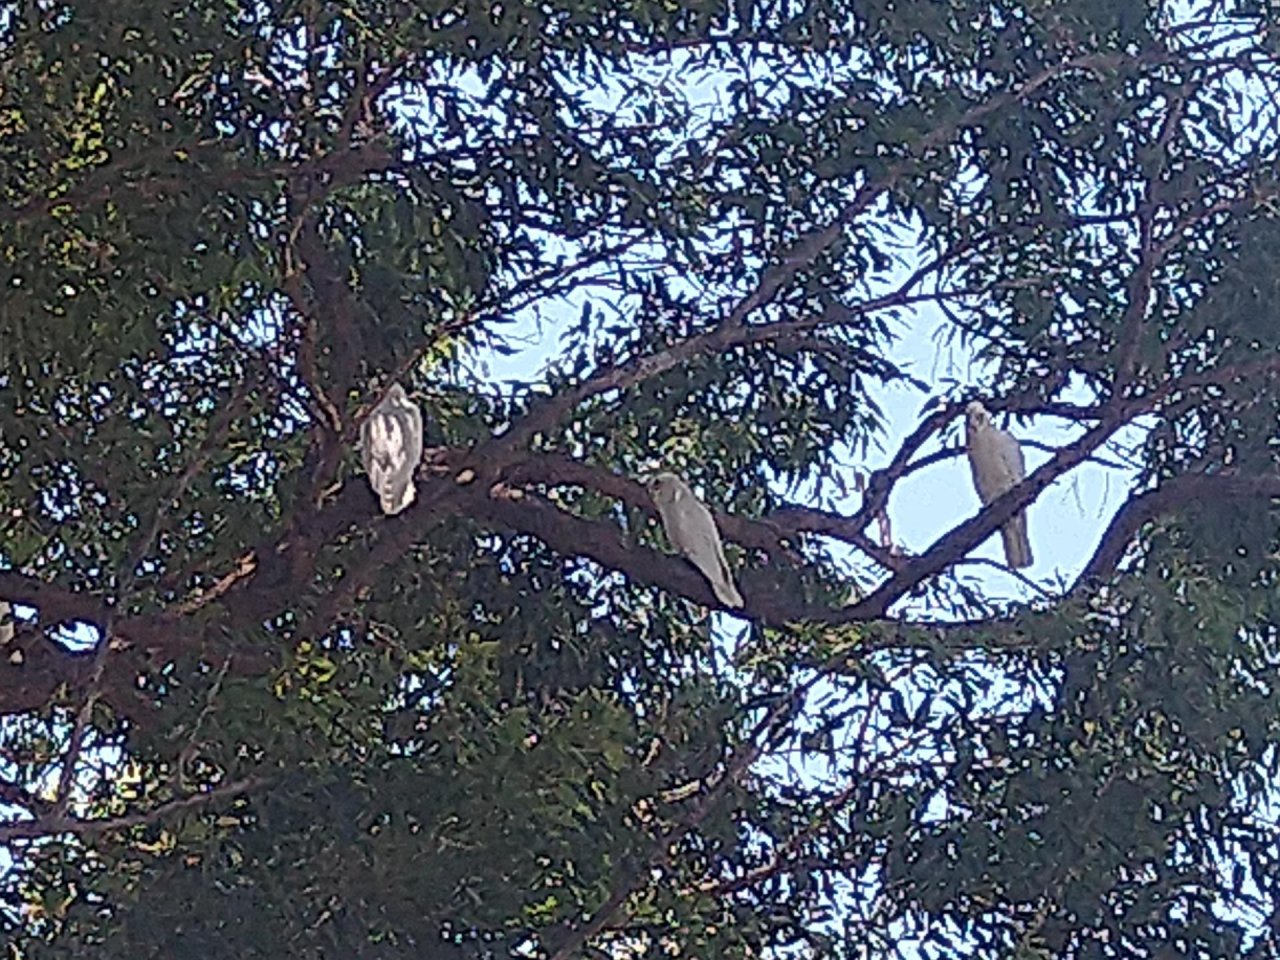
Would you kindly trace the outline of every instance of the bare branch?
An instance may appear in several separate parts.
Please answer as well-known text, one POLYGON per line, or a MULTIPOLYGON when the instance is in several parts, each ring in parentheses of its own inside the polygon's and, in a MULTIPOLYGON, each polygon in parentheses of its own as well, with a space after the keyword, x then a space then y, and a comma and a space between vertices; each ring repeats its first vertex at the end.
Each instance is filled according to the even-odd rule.
POLYGON ((209 790, 165 803, 149 811, 117 817, 97 819, 82 819, 59 814, 44 816, 31 820, 0 826, 0 844, 21 840, 39 839, 59 835, 91 835, 155 824, 176 814, 201 810, 216 804, 267 786, 273 781, 266 778, 255 777, 235 781, 209 790))

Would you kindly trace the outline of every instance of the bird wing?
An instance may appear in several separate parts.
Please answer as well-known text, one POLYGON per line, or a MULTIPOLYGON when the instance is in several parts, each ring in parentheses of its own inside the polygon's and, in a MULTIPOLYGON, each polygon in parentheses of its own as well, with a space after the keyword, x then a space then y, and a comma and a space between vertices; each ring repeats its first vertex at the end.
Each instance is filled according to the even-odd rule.
POLYGON ((371 483, 377 491, 392 477, 406 460, 405 439, 397 419, 384 413, 375 412, 366 423, 368 427, 369 443, 365 451, 366 467, 371 483))
POLYGON ((985 426, 972 432, 967 439, 967 450, 976 489, 984 505, 990 503, 1025 477, 1025 462, 1020 444, 1012 435, 993 426, 985 426))
MULTIPOLYGON (((1025 459, 1020 444, 1012 434, 990 425, 984 425, 970 432, 967 438, 968 453, 975 486, 984 505, 990 503, 1026 477, 1025 459)), ((1001 532, 1006 560, 1011 567, 1020 568, 1032 566, 1033 558, 1027 534, 1027 513, 1023 510, 1014 515, 1002 528, 1001 532)))
POLYGON ((418 406, 406 397, 399 396, 392 399, 388 405, 399 426, 404 459, 415 468, 421 462, 423 446, 423 419, 421 411, 418 406))
POLYGON ((997 457, 990 437, 991 429, 984 427, 973 431, 967 436, 967 453, 975 487, 983 504, 989 503, 1003 492, 1000 482, 997 457))
POLYGON ((1002 476, 1007 482, 1007 487, 1011 487, 1025 478, 1026 474, 1025 458, 1020 443, 1010 432, 993 428, 993 444, 995 456, 1002 476))
POLYGON ((709 529, 699 529, 691 533, 684 553, 706 578, 720 601, 730 607, 743 607, 743 601, 734 583, 723 549, 723 544, 713 522, 709 529))
POLYGON ((361 427, 362 462, 373 490, 378 495, 384 514, 393 515, 403 510, 415 500, 414 472, 421 460, 423 447, 423 421, 420 409, 400 392, 389 395, 374 409, 361 427))
POLYGON ((676 489, 669 511, 673 522, 673 529, 668 531, 669 537, 676 548, 690 558, 704 550, 710 538, 718 538, 713 519, 708 509, 690 491, 676 489))
POLYGON ((742 607, 744 603, 735 585, 724 553, 722 540, 710 510, 687 489, 676 491, 673 502, 666 512, 660 510, 668 536, 674 546, 704 574, 720 602, 732 607, 742 607))
POLYGON ((681 520, 679 549, 703 571, 716 570, 722 549, 718 532, 709 513, 701 515, 696 511, 691 511, 681 520))

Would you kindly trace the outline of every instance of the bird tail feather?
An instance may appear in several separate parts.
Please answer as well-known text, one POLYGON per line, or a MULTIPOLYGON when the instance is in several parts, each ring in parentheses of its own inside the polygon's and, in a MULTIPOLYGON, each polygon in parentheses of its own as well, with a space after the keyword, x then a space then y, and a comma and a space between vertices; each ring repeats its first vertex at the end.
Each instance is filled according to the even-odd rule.
POLYGON ((744 607, 744 601, 731 579, 722 583, 718 582, 712 583, 713 591, 721 602, 730 608, 740 609, 744 607))
POLYGON ((416 495, 415 485, 411 481, 405 484, 386 483, 379 492, 380 504, 385 515, 395 515, 401 512, 414 502, 416 495))
POLYGON ((1027 529, 1027 518, 1025 511, 1014 516, 1001 530, 1004 551, 1007 565, 1015 569, 1023 569, 1033 565, 1033 557, 1027 529))
POLYGON ((711 585, 716 596, 722 603, 731 608, 740 609, 744 607, 745 603, 736 586, 726 560, 721 556, 717 565, 719 569, 719 576, 715 578, 709 578, 711 585))

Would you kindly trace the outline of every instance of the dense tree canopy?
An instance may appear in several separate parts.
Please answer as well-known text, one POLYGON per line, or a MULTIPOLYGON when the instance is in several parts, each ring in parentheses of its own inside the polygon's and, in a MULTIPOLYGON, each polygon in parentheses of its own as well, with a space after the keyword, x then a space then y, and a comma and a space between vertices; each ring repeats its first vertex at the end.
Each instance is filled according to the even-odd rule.
POLYGON ((1247 0, 733 0, 547 0, 538 4, 384 0, 24 0, 0 4, 0 594, 14 606, 17 633, 0 652, 0 929, 12 958, 544 957, 1265 957, 1280 953, 1280 833, 1274 821, 1280 678, 1280 296, 1280 14, 1247 0), (1006 519, 1098 458, 1125 457, 1127 490, 1087 564, 1062 584, 1037 567, 1017 603, 958 573, 1006 519), (958 456, 963 406, 977 396, 1026 437, 1053 423, 1064 437, 1021 484, 980 511, 958 490, 950 528, 924 550, 894 544, 889 522, 914 508, 902 485, 958 456), (746 606, 731 620, 697 571, 670 550, 642 481, 660 468, 682 473, 714 508, 746 606), (428 421, 414 504, 386 518, 359 468, 360 424, 395 380, 404 384, 428 421), (899 335, 925 319, 982 362, 980 383, 958 384, 906 364, 899 335), (907 433, 890 429, 880 401, 889 389, 914 394, 922 414, 907 433))

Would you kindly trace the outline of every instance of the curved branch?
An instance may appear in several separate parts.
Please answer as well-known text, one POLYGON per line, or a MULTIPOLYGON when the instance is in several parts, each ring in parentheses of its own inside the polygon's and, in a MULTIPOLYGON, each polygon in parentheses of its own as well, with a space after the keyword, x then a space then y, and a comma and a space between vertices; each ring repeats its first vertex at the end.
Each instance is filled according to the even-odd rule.
POLYGON ((1174 511, 1188 503, 1207 498, 1236 500, 1254 498, 1280 498, 1280 476, 1243 476, 1232 474, 1187 474, 1170 479, 1157 488, 1137 495, 1126 502, 1112 519, 1092 557, 1072 587, 1072 593, 1107 580, 1117 569, 1134 538, 1143 527, 1158 516, 1174 511))
MULTIPOLYGON (((724 538, 750 548, 760 550, 772 557, 795 556, 787 542, 804 533, 822 534, 852 544, 889 570, 897 567, 902 561, 871 540, 847 518, 832 512, 796 505, 789 505, 754 519, 724 512, 708 505, 724 538)), ((576 485, 601 493, 655 516, 656 512, 646 489, 640 482, 607 469, 557 454, 539 454, 526 458, 504 475, 503 482, 522 487, 535 482, 550 485, 576 485)))
MULTIPOLYGON (((468 502, 472 517, 493 522, 513 531, 533 535, 558 552, 568 556, 584 556, 610 569, 620 571, 636 582, 656 586, 710 608, 721 608, 707 581, 693 566, 677 556, 662 553, 628 541, 616 525, 608 522, 587 520, 561 510, 536 496, 524 495, 516 499, 506 496, 473 497, 468 502)), ((748 604, 755 612, 755 602, 748 596, 748 604)))

